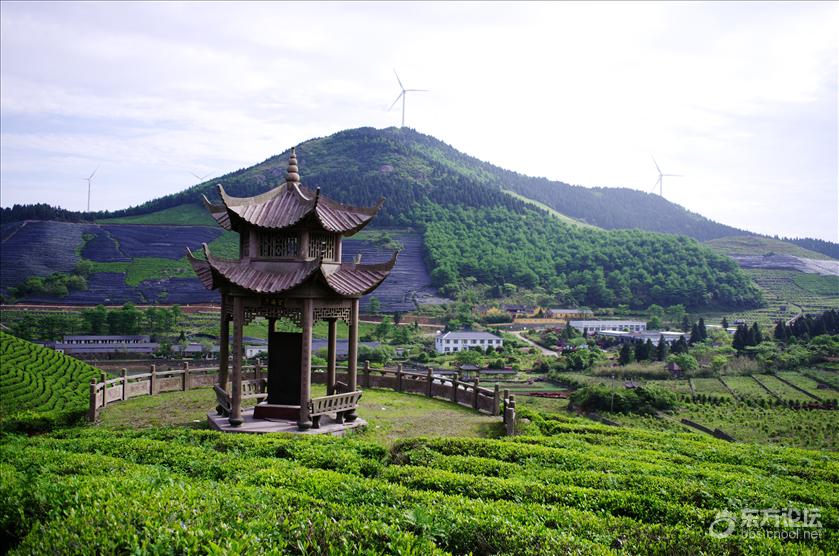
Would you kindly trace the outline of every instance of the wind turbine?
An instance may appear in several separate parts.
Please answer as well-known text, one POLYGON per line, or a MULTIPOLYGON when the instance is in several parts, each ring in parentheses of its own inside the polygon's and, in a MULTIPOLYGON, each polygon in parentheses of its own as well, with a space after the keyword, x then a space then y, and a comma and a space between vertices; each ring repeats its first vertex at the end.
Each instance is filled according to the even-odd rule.
POLYGON ((202 176, 199 176, 199 175, 195 173, 190 171, 189 173, 201 182, 202 182, 212 173, 208 173, 202 176))
POLYGON ((663 177, 683 177, 682 175, 672 174, 663 174, 660 169, 660 168, 655 159, 654 156, 651 155, 652 158, 659 175, 658 179, 653 187, 652 191, 654 191, 657 185, 659 189, 659 195, 663 198, 663 177))
POLYGON ((87 212, 90 212, 90 203, 91 187, 91 183, 94 176, 98 170, 100 166, 96 166, 98 167, 91 173, 89 177, 85 178, 81 178, 81 180, 89 182, 88 183, 87 208, 87 212))
POLYGON ((428 90, 420 89, 405 89, 395 69, 394 68, 394 73, 399 84, 401 91, 395 100, 387 110, 391 110, 401 98, 402 100, 402 120, 401 127, 404 127, 405 121, 405 100, 407 92, 428 92, 428 90))

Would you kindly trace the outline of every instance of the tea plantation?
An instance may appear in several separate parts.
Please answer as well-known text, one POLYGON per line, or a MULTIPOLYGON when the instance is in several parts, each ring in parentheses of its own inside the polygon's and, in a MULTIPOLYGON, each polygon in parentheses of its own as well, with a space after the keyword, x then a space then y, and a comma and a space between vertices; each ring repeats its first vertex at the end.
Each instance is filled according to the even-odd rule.
POLYGON ((56 425, 74 423, 84 416, 88 406, 88 385, 91 379, 99 376, 100 371, 87 364, 44 347, 20 339, 0 331, 0 359, 2 366, 0 373, 0 430, 44 430, 56 425))
MULTIPOLYGON (((726 442, 698 435, 598 425, 571 415, 542 413, 522 407, 521 435, 501 438, 454 437, 382 439, 369 431, 346 437, 263 435, 233 435, 183 427, 119 428, 75 426, 33 436, 5 433, 0 439, 0 544, 15 554, 205 553, 210 554, 610 554, 815 554, 832 552, 839 541, 839 455, 828 452, 726 442), (723 510, 738 516, 745 510, 785 512, 789 509, 819 512, 811 527, 780 527, 771 520, 739 525, 728 537, 710 534, 709 528, 723 510), (818 538, 778 539, 779 531, 805 531, 818 538)), ((2 392, 21 366, 8 364, 19 350, 30 349, 27 366, 35 382, 52 385, 52 398, 65 400, 64 407, 79 407, 89 375, 59 370, 69 357, 41 358, 39 348, 3 334, 2 392)), ((148 411, 142 397, 103 410, 148 411)), ((175 401, 188 392, 163 394, 175 401)), ((364 415, 375 429, 377 414, 364 415)), ((426 399, 393 393, 406 401, 426 399)), ((435 420, 434 411, 415 418, 435 420)))

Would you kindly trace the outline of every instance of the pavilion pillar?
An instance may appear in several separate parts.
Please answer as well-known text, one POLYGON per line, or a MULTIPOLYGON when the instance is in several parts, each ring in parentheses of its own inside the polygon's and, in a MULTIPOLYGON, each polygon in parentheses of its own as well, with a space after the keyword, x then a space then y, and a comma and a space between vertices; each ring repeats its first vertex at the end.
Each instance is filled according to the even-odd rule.
MULTIPOLYGON (((348 389, 351 393, 357 390, 357 371, 358 349, 359 315, 359 310, 360 300, 357 298, 351 300, 351 314, 349 327, 348 350, 348 389)), ((358 417, 354 409, 345 414, 345 420, 349 421, 353 421, 358 417)))
POLYGON ((299 430, 304 430, 311 427, 312 423, 309 411, 309 402, 311 398, 311 357, 313 320, 312 299, 308 298, 303 300, 303 306, 301 323, 302 333, 302 340, 300 376, 300 406, 298 424, 299 430))
POLYGON ((227 313, 227 308, 226 295, 222 292, 221 301, 221 309, 219 342, 219 366, 218 385, 223 390, 227 389, 228 376, 229 342, 229 319, 227 313))
POLYGON ((244 318, 244 301, 242 297, 234 296, 233 317, 234 338, 233 341, 233 363, 231 405, 231 413, 229 421, 232 426, 240 426, 243 421, 241 417, 242 385, 242 341, 244 318))
POLYGON ((336 375, 337 345, 337 319, 333 318, 328 319, 327 371, 327 395, 331 395, 335 394, 336 375))

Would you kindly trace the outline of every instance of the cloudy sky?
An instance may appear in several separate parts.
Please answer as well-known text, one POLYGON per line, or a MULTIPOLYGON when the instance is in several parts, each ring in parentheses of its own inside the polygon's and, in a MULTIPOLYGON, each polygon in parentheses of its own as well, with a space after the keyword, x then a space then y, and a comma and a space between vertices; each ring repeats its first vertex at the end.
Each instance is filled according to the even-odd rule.
POLYGON ((664 172, 684 175, 665 179, 664 197, 716 220, 758 232, 839 240, 837 161, 837 70, 839 6, 836 2, 508 3, 121 3, 3 3, 0 39, 0 200, 3 204, 45 202, 80 211, 86 204, 86 177, 97 168, 90 207, 95 210, 124 208, 195 184, 193 174, 215 176, 256 163, 306 139, 360 126, 386 127, 400 124, 400 106, 386 110, 399 93, 394 67, 407 87, 431 90, 408 96, 406 125, 434 136, 467 153, 512 170, 586 186, 622 186, 651 191, 658 176, 650 155, 654 155, 664 172))

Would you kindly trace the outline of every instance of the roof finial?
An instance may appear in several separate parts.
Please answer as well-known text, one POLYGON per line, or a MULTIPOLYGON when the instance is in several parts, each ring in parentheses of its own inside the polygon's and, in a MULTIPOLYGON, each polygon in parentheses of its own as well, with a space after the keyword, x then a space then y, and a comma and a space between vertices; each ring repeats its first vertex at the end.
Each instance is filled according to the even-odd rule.
POLYGON ((296 154, 296 148, 292 147, 287 171, 287 175, 286 182, 291 183, 300 182, 300 177, 298 173, 297 159, 296 154))

